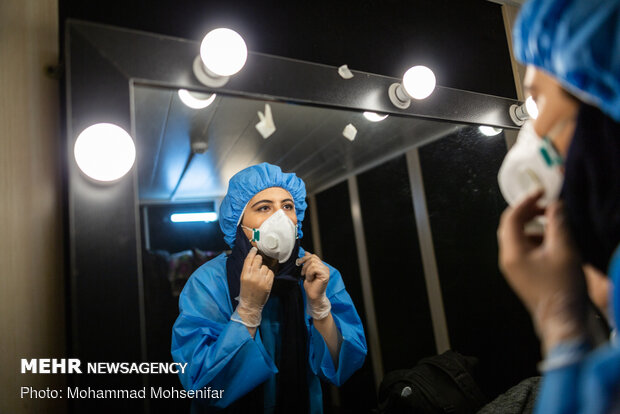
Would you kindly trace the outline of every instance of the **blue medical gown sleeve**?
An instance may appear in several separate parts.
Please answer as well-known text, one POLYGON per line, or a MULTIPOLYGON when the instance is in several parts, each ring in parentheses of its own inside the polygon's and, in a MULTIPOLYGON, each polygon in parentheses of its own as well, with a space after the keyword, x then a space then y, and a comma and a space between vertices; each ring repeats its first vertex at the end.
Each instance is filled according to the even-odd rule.
MULTIPOLYGON (((589 354, 585 357, 555 369, 551 369, 545 373, 535 410, 535 414, 606 414, 620 412, 620 348, 613 345, 607 345, 589 354)), ((562 344, 550 353, 550 359, 569 356, 575 350, 562 344)))
POLYGON ((582 405, 582 414, 597 414, 620 413, 620 349, 617 345, 608 345, 598 349, 593 354, 584 364, 583 375, 580 388, 582 405))
MULTIPOLYGON (((585 341, 566 341, 553 348, 544 363, 548 368, 545 372, 536 407, 536 414, 576 413, 581 414, 601 414, 620 413, 620 345, 616 338, 610 343, 591 352, 588 345, 585 341)), ((620 246, 614 254, 608 271, 614 286, 620 286, 620 246)), ((616 322, 620 320, 620 290, 611 289, 613 318, 616 322)))
POLYGON ((185 389, 200 389, 206 386, 224 391, 222 399, 212 401, 214 406, 225 407, 262 383, 277 372, 277 368, 261 342, 259 334, 253 339, 244 325, 230 320, 232 313, 225 273, 225 256, 219 256, 201 267, 188 280, 179 299, 180 314, 173 327, 171 352, 175 362, 188 363, 185 372, 179 375, 185 389))
POLYGON ((322 336, 312 325, 311 319, 308 315, 306 320, 310 327, 309 332, 309 360, 311 369, 315 375, 338 386, 342 385, 352 374, 362 366, 367 352, 367 346, 361 321, 350 297, 346 290, 340 273, 328 264, 330 271, 330 279, 327 289, 326 294, 332 305, 331 313, 342 338, 338 360, 337 370, 322 336))
POLYGON ((560 414, 577 413, 579 409, 579 388, 584 358, 589 349, 589 345, 584 341, 573 341, 559 344, 550 351, 543 365, 548 365, 544 374, 535 409, 535 414, 560 414))

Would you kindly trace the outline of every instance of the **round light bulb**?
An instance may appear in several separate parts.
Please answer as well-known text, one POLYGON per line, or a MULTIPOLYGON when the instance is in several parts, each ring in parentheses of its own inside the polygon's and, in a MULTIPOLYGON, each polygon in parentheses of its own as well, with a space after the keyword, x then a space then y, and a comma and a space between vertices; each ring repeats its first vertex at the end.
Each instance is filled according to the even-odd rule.
POLYGON ((538 109, 536 103, 530 95, 526 100, 525 102, 525 106, 528 114, 532 119, 536 119, 538 115, 538 109))
POLYGON ((247 59, 247 47, 242 37, 233 30, 225 28, 219 28, 213 30, 206 35, 201 43, 200 54, 202 60, 207 69, 216 75, 221 76, 230 76, 236 73, 242 69, 247 59))
POLYGON ((374 112, 365 111, 364 113, 363 111, 363 116, 368 120, 372 122, 378 122, 383 120, 387 118, 388 116, 387 114, 383 115, 380 115, 374 112))
POLYGON ((215 100, 216 94, 206 94, 185 90, 187 89, 178 89, 178 95, 182 102, 187 106, 193 109, 203 109, 207 107, 215 100))
POLYGON ((98 181, 114 181, 124 176, 133 166, 136 155, 135 145, 129 134, 122 128, 116 125, 108 123, 99 123, 88 127, 79 134, 74 146, 74 155, 78 166, 86 175, 98 181))
POLYGON ((487 136, 494 136, 499 134, 503 131, 502 129, 489 126, 481 125, 483 126, 479 126, 479 131, 483 134, 487 136))
POLYGON ((406 71, 404 75, 402 84, 407 94, 413 98, 419 100, 427 98, 434 91, 436 84, 436 79, 432 70, 424 66, 414 66, 406 71))

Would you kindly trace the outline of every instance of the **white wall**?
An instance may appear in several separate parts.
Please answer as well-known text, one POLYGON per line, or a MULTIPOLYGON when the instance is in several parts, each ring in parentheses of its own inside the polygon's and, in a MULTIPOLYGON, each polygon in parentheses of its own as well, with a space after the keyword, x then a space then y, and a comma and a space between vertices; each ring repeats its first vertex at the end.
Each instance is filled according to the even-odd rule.
POLYGON ((60 191, 59 82, 45 75, 45 66, 58 63, 58 0, 0 0, 0 166, 0 413, 52 413, 65 411, 65 400, 35 399, 20 399, 19 392, 21 386, 31 386, 35 388, 62 387, 65 379, 60 375, 19 375, 21 357, 62 357, 65 353, 65 331, 62 218, 60 191))

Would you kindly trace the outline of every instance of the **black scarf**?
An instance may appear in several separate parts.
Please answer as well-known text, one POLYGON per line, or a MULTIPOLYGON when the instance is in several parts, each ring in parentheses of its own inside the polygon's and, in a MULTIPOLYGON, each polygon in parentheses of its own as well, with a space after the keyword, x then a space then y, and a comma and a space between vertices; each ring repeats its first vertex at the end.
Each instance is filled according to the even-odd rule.
POLYGON ((584 262, 592 264, 605 274, 610 258, 620 242, 620 124, 594 107, 583 104, 580 109, 573 138, 567 156, 565 166, 565 178, 563 192, 567 218, 577 245, 580 250, 584 262))
MULTIPOLYGON (((291 256, 286 262, 281 264, 275 277, 269 300, 277 296, 281 304, 279 318, 281 329, 281 350, 280 361, 275 361, 279 371, 277 375, 277 388, 276 413, 307 413, 309 408, 309 391, 307 379, 307 333, 304 317, 304 307, 302 293, 299 283, 301 268, 295 264, 299 251, 299 240, 297 240, 291 256)), ((231 302, 234 310, 238 303, 236 299, 240 291, 240 277, 244 261, 252 246, 242 229, 238 225, 234 247, 226 262, 227 278, 231 302)), ((256 413, 263 412, 263 388, 262 384, 230 406, 231 412, 256 413)))

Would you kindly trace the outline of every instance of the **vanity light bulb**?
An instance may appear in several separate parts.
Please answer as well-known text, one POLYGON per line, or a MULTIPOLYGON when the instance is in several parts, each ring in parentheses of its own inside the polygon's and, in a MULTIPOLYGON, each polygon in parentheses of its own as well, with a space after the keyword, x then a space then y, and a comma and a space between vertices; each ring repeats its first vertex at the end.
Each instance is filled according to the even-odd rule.
POLYGON ((207 69, 216 75, 221 76, 230 76, 240 71, 245 64, 247 57, 247 47, 242 37, 236 32, 230 29, 224 28, 219 28, 213 30, 206 35, 201 43, 200 54, 202 60, 207 69))
POLYGON ((388 116, 387 114, 383 115, 380 115, 374 112, 365 111, 364 113, 363 111, 363 116, 368 120, 372 122, 378 122, 383 120, 387 118, 388 116))
POLYGON ((74 146, 74 154, 76 162, 81 171, 94 180, 108 182, 117 180, 124 176, 132 167, 135 161, 136 153, 134 142, 129 134, 122 128, 116 125, 108 123, 99 123, 88 127, 79 134, 74 146))
POLYGON ((203 109, 207 107, 215 100, 216 94, 206 94, 185 90, 187 89, 178 89, 178 95, 181 101, 187 106, 193 109, 203 109))
POLYGON ((536 103, 530 95, 526 100, 525 102, 525 106, 528 114, 532 119, 536 119, 538 115, 538 109, 536 103))
POLYGON ((486 136, 495 136, 499 134, 503 131, 502 129, 489 126, 482 125, 480 126, 479 127, 479 131, 486 136))
POLYGON ((436 84, 436 79, 432 70, 424 66, 414 66, 407 70, 404 75, 402 84, 407 94, 413 98, 419 100, 424 99, 431 95, 435 88, 436 84))

